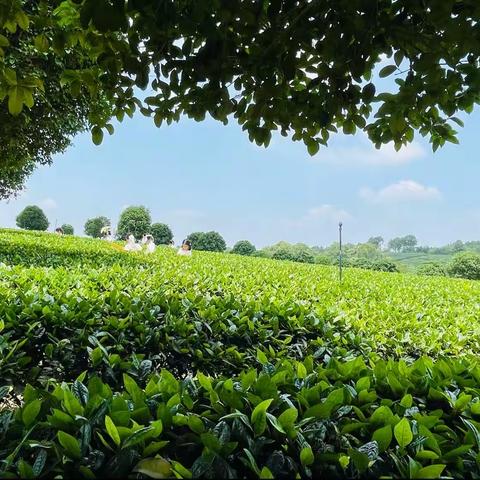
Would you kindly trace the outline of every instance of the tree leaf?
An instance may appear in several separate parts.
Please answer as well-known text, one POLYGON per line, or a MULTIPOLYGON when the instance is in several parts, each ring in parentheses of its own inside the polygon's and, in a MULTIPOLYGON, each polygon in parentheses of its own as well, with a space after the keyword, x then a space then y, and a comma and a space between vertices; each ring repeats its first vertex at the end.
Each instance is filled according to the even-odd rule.
POLYGON ((101 144, 103 140, 103 132, 101 128, 97 126, 94 126, 91 132, 92 136, 92 140, 95 145, 97 145, 97 146, 101 144))
POLYGON ((386 77, 390 75, 395 71, 397 70, 397 67, 394 65, 389 65, 382 68, 379 73, 379 76, 382 78, 386 77))

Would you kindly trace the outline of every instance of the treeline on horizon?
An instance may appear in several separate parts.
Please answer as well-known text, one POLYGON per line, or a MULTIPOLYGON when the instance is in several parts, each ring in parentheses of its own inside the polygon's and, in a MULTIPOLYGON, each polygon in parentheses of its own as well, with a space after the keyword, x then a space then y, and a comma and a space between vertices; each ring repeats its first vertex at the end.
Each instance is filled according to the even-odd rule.
MULTIPOLYGON (((386 243, 381 236, 370 237, 365 243, 344 243, 342 250, 342 261, 344 266, 391 272, 407 271, 405 260, 418 258, 422 255, 427 257, 412 270, 416 273, 430 275, 446 275, 472 279, 480 279, 480 241, 470 241, 464 242, 460 240, 438 247, 419 245, 415 235, 411 234, 393 238, 386 243), (436 261, 435 255, 444 257, 442 262, 436 261), (401 254, 406 254, 404 259, 401 254)), ((309 246, 303 243, 292 244, 284 241, 257 250, 254 244, 247 240, 240 240, 230 250, 221 234, 215 231, 207 232, 192 232, 187 238, 191 241, 193 250, 225 252, 282 260, 329 265, 339 264, 339 243, 335 242, 328 246, 309 246)), ((148 233, 153 235, 157 245, 169 244, 175 236, 168 225, 161 223, 152 223, 150 212, 145 206, 130 206, 123 210, 117 224, 117 240, 123 240, 132 233, 137 239, 148 233)), ((48 230, 49 222, 44 212, 37 206, 32 205, 25 208, 17 217, 17 227, 29 230, 48 230)), ((105 227, 111 228, 112 222, 106 217, 100 216, 86 220, 83 233, 94 238, 100 238, 104 235, 105 227)), ((67 224, 62 225, 65 234, 74 234, 73 226, 67 224)))

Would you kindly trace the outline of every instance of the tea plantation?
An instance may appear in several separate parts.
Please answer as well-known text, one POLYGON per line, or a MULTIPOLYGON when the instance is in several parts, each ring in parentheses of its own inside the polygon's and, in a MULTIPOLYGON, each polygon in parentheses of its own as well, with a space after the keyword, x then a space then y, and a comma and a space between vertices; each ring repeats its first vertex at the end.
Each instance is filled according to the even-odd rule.
POLYGON ((480 477, 480 282, 347 269, 341 285, 335 268, 224 254, 195 253, 191 258, 177 256, 175 250, 160 247, 153 256, 123 252, 119 244, 40 233, 0 230, 0 478, 264 478, 377 478, 480 477))

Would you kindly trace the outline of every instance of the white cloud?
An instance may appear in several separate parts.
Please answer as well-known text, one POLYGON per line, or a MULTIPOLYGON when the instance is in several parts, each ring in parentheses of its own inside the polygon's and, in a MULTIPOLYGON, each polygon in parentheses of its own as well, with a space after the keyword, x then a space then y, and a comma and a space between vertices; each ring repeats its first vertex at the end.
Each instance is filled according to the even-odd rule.
POLYGON ((394 202, 404 202, 415 201, 413 202, 424 201, 437 200, 441 198, 441 194, 438 188, 426 186, 412 180, 402 180, 398 182, 387 186, 377 191, 369 188, 362 188, 359 193, 361 198, 362 198, 373 203, 394 202))
POLYGON ((48 210, 55 209, 57 208, 57 204, 55 200, 51 198, 44 198, 40 203, 41 207, 48 210))
POLYGON ((376 149, 364 136, 360 146, 348 147, 341 146, 337 147, 334 146, 322 149, 313 159, 313 161, 331 163, 331 164, 347 166, 397 166, 410 163, 425 156, 426 153, 423 147, 417 142, 413 142, 401 148, 399 152, 395 151, 393 144, 382 145, 380 149, 376 149))

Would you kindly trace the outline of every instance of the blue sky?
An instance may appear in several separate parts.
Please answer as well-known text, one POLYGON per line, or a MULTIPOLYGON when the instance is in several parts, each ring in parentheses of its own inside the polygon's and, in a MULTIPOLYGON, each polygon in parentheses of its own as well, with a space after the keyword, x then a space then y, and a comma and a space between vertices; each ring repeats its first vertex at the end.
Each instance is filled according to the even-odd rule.
POLYGON ((86 218, 101 215, 109 217, 115 226, 122 208, 129 205, 145 205, 150 209, 153 220, 170 224, 177 242, 192 231, 218 230, 230 245, 241 239, 249 239, 259 247, 283 240, 318 245, 328 244, 336 239, 338 221, 343 220, 345 241, 364 241, 374 234, 388 239, 398 235, 415 234, 421 244, 439 245, 458 239, 469 240, 480 239, 480 209, 478 145, 480 113, 476 112, 464 118, 467 126, 459 131, 460 145, 448 145, 433 154, 428 143, 418 136, 413 144, 396 154, 389 145, 378 152, 362 134, 351 136, 338 135, 314 157, 309 156, 303 144, 276 135, 267 150, 250 143, 247 136, 233 120, 227 127, 210 119, 199 123, 183 118, 179 123, 157 129, 151 120, 140 115, 116 125, 115 135, 105 138, 101 146, 94 146, 88 133, 75 138, 73 147, 56 158, 53 166, 38 169, 28 182, 26 190, 18 199, 0 203, 0 225, 14 228, 16 215, 28 204, 37 204, 44 208, 53 229, 55 223, 72 223, 77 234, 82 234, 86 218))

